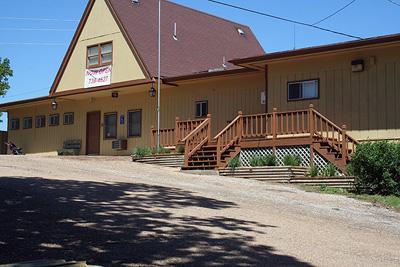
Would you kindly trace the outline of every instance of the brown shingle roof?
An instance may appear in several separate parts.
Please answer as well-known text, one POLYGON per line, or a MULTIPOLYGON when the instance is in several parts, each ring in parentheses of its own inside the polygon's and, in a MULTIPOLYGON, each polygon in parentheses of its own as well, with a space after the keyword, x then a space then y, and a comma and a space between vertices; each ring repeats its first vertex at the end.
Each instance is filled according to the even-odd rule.
MULTIPOLYGON (((180 76, 202 72, 215 68, 222 68, 223 56, 228 61, 232 59, 248 57, 264 54, 263 49, 249 27, 223 19, 167 1, 163 0, 161 13, 162 51, 161 61, 162 67, 162 77, 180 76), (177 24, 177 42, 173 37, 174 22, 177 24), (238 28, 242 29, 247 34, 243 36, 237 32, 238 28)), ((158 0, 140 0, 140 5, 133 5, 131 0, 109 0, 111 6, 129 37, 149 73, 153 77, 157 77, 157 40, 158 12, 158 0)), ((239 67, 227 62, 228 69, 234 69, 239 67)))

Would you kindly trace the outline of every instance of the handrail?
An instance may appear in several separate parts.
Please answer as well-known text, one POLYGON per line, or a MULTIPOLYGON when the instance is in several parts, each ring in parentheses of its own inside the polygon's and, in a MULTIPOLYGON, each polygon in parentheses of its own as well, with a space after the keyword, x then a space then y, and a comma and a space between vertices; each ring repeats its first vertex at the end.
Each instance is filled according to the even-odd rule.
POLYGON ((243 115, 239 115, 230 123, 222 130, 212 139, 217 139, 219 137, 236 123, 236 122, 241 118, 239 117, 243 115))
POLYGON ((187 166, 188 168, 189 162, 189 158, 195 154, 198 150, 200 150, 203 145, 210 141, 211 141, 211 116, 209 113, 206 119, 199 125, 188 135, 181 141, 185 143, 185 166, 187 166))
POLYGON ((217 166, 220 167, 224 167, 220 165, 222 160, 221 155, 232 146, 236 142, 241 140, 243 133, 243 114, 240 110, 237 117, 226 127, 213 139, 217 139, 217 166))

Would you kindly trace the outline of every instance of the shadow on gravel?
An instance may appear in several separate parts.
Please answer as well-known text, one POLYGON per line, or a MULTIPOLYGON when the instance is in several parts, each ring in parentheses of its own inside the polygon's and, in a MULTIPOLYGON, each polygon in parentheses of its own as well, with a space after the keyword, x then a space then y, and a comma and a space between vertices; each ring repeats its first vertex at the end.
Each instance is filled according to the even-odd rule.
POLYGON ((254 222, 224 217, 198 217, 195 213, 190 216, 174 215, 174 210, 188 208, 221 210, 236 207, 235 203, 198 196, 191 192, 175 188, 125 183, 114 183, 110 184, 91 182, 63 181, 21 177, 0 177, 0 263, 47 258, 73 260, 86 260, 90 263, 108 266, 151 265, 196 266, 221 265, 232 266, 264 266, 268 265, 295 266, 311 266, 290 256, 276 255, 272 247, 253 244, 254 238, 249 234, 256 232, 265 235, 272 226, 254 222))

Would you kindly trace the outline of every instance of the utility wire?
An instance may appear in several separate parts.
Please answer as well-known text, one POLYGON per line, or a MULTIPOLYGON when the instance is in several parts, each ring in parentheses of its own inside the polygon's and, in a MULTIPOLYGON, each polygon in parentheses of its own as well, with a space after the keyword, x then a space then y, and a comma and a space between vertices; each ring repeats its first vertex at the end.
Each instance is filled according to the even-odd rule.
POLYGON ((37 21, 54 21, 71 22, 77 22, 80 20, 70 19, 64 19, 46 18, 41 18, 23 17, 0 17, 0 20, 20 20, 37 21))
POLYGON ((392 0, 386 0, 389 2, 395 5, 400 6, 400 4, 392 0))
POLYGON ((64 46, 68 44, 62 43, 53 43, 35 42, 0 42, 0 45, 23 45, 40 46, 64 46))
POLYGON ((73 29, 66 29, 48 28, 0 28, 0 31, 58 31, 63 32, 76 31, 73 29))
POLYGON ((342 11, 351 5, 358 0, 354 0, 350 2, 338 10, 326 17, 313 24, 312 25, 314 26, 321 23, 326 20, 334 16, 342 11))
POLYGON ((345 33, 332 30, 324 28, 307 23, 302 22, 273 15, 257 11, 234 5, 214 0, 209 0, 207 1, 222 5, 248 12, 268 17, 283 21, 284 21, 297 24, 314 28, 320 30, 348 37, 356 39, 363 40, 363 38, 345 33))

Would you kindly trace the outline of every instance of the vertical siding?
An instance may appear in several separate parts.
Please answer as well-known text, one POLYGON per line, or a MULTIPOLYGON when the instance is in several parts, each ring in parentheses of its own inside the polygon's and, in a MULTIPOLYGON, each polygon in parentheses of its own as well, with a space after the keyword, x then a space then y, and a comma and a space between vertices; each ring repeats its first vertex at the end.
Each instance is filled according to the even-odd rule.
MULTIPOLYGON (((142 137, 128 138, 128 151, 113 151, 111 147, 112 140, 104 140, 102 126, 100 132, 100 153, 104 155, 127 155, 136 147, 150 146, 150 129, 152 125, 156 127, 156 99, 148 96, 148 86, 139 86, 125 89, 119 93, 119 98, 113 99, 110 92, 96 94, 89 96, 81 95, 79 99, 59 100, 59 107, 56 113, 60 113, 60 126, 48 127, 48 115, 54 113, 51 109, 49 103, 9 111, 9 118, 21 118, 21 130, 10 131, 10 139, 22 147, 28 153, 36 153, 53 152, 61 148, 65 140, 76 139, 82 140, 82 155, 86 150, 86 113, 93 111, 101 111, 101 124, 104 120, 104 113, 118 112, 117 138, 127 139, 127 114, 129 110, 142 109, 142 137), (40 115, 46 115, 46 128, 22 130, 23 117, 34 117, 40 115), (74 125, 63 125, 63 116, 64 112, 75 112, 75 120, 74 125), (121 115, 125 115, 125 124, 121 125, 118 120, 121 115)), ((227 121, 234 119, 240 109, 247 114, 264 112, 266 106, 261 104, 261 92, 265 90, 264 74, 261 72, 256 74, 233 77, 218 78, 182 84, 177 87, 169 86, 162 87, 161 100, 161 128, 174 127, 176 115, 185 120, 195 118, 195 102, 201 100, 209 100, 209 111, 213 116, 213 134, 217 134, 226 125, 227 121)))
POLYGON ((299 61, 280 63, 270 63, 269 68, 269 110, 275 107, 281 110, 290 110, 307 108, 311 102, 321 112, 339 125, 345 123, 357 139, 400 138, 400 108, 398 104, 400 100, 400 72, 399 68, 400 60, 400 47, 394 47, 377 48, 361 51, 344 53, 333 56, 327 56, 299 61), (287 102, 287 81, 320 78, 320 98, 316 100, 310 100, 287 102), (351 61, 359 58, 364 59, 366 69, 362 72, 356 73, 351 72, 351 61))

